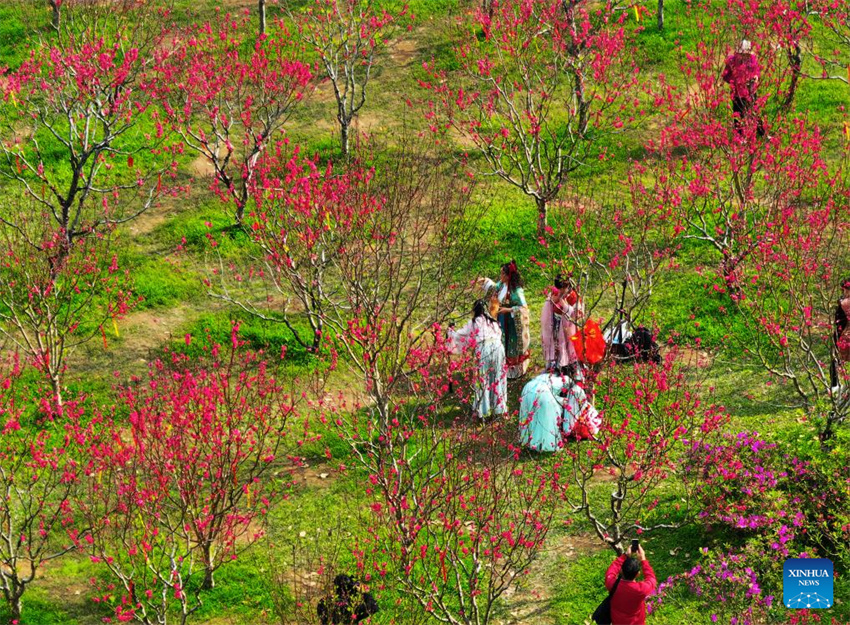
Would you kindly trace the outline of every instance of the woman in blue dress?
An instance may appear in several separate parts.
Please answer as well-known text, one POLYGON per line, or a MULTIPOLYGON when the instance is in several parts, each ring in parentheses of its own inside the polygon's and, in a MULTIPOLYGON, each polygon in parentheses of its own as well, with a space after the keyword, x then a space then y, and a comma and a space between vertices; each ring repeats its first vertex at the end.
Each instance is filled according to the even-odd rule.
POLYGON ((565 438, 572 435, 577 438, 585 438, 593 436, 597 433, 601 424, 601 419, 583 389, 567 376, 558 374, 542 373, 528 382, 522 392, 520 406, 520 443, 537 451, 556 451, 560 449, 565 438))

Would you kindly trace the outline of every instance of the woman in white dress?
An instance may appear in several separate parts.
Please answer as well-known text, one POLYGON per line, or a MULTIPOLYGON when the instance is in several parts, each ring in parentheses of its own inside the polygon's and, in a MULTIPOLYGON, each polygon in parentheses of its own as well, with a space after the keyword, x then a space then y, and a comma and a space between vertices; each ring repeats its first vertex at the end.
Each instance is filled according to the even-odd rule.
POLYGON ((455 353, 465 348, 474 348, 478 362, 478 369, 475 384, 475 392, 474 409, 476 414, 482 418, 492 415, 504 415, 507 411, 507 370, 501 329, 498 322, 490 316, 487 304, 482 300, 477 300, 474 305, 472 319, 458 331, 450 327, 449 334, 455 353))

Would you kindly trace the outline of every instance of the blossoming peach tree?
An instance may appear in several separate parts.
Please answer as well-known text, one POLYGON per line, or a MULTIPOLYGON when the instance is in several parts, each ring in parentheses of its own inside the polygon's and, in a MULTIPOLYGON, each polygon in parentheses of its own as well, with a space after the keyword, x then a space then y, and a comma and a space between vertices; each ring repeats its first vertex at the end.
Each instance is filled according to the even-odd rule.
POLYGON ((164 148, 168 134, 147 115, 150 101, 141 85, 143 74, 150 64, 150 51, 161 39, 161 26, 142 20, 135 24, 135 14, 119 12, 117 19, 83 21, 80 27, 32 47, 26 60, 5 76, 1 86, 4 100, 0 113, 3 135, 0 145, 0 178, 7 180, 0 220, 4 250, 2 332, 43 371, 52 386, 56 403, 62 403, 62 379, 68 350, 100 334, 103 322, 121 317, 132 302, 112 244, 114 229, 147 211, 167 188, 175 164, 164 148))
POLYGON ((254 36, 248 32, 248 17, 219 13, 213 20, 174 32, 168 45, 157 50, 147 86, 163 113, 163 121, 181 137, 182 143, 176 148, 196 154, 211 166, 214 174, 212 189, 223 202, 233 204, 236 223, 242 225, 248 205, 253 196, 252 187, 260 175, 267 149, 272 146, 298 104, 310 90, 313 73, 310 66, 302 60, 298 47, 290 45, 291 35, 282 24, 249 45, 254 36))
POLYGON ((34 582, 45 564, 74 550, 79 528, 72 503, 73 495, 81 477, 81 467, 76 455, 77 445, 82 441, 77 435, 73 426, 82 412, 82 403, 76 399, 67 401, 61 408, 52 401, 50 393, 31 395, 21 379, 22 370, 17 358, 4 363, 0 387, 0 418, 2 422, 0 433, 0 535, 0 557, 4 563, 0 570, 0 587, 12 622, 19 622, 22 616, 24 591, 34 582))
POLYGON ((637 67, 628 51, 629 35, 624 25, 627 13, 614 13, 616 1, 597 8, 583 1, 537 0, 530 2, 509 0, 472 10, 460 25, 455 55, 459 69, 455 72, 428 62, 429 79, 420 82, 430 98, 427 116, 432 132, 463 137, 485 161, 480 174, 497 176, 517 188, 536 203, 538 237, 547 232, 548 208, 571 178, 571 174, 604 154, 598 138, 617 132, 641 115, 641 105, 633 95, 637 82, 637 67))
POLYGON ((261 538, 264 520, 274 502, 286 494, 286 472, 276 479, 274 472, 298 462, 297 449, 306 439, 307 422, 297 420, 297 409, 308 387, 297 390, 279 375, 282 356, 248 351, 235 325, 229 345, 207 343, 198 357, 175 352, 151 364, 149 373, 121 391, 121 403, 79 426, 86 436, 82 486, 74 506, 87 528, 76 540, 79 547, 107 571, 111 583, 100 587, 99 600, 111 606, 118 621, 135 620, 144 624, 185 623, 201 605, 201 591, 213 587, 215 572, 261 538), (116 416, 127 413, 126 426, 116 416))
POLYGON ((567 493, 567 500, 573 513, 585 518, 599 538, 619 554, 624 553, 628 540, 651 531, 674 528, 689 521, 695 512, 692 486, 683 480, 681 461, 692 441, 713 441, 728 421, 728 416, 722 406, 711 403, 702 397, 703 391, 683 364, 680 352, 674 347, 659 363, 609 364, 606 371, 597 378, 596 405, 603 416, 602 427, 596 437, 564 445, 564 452, 570 459, 566 470, 571 487, 567 493), (602 499, 597 496, 600 490, 606 491, 602 499))

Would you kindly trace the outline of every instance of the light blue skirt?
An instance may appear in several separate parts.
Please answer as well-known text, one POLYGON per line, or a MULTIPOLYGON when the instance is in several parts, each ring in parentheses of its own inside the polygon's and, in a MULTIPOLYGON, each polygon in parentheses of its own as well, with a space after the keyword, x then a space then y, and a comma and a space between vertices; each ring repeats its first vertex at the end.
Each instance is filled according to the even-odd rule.
POLYGON ((520 440, 523 445, 538 451, 558 451, 562 445, 563 437, 573 428, 574 420, 565 416, 564 405, 572 398, 559 396, 564 386, 573 387, 573 381, 566 376, 544 373, 530 380, 523 388, 520 405, 520 440))

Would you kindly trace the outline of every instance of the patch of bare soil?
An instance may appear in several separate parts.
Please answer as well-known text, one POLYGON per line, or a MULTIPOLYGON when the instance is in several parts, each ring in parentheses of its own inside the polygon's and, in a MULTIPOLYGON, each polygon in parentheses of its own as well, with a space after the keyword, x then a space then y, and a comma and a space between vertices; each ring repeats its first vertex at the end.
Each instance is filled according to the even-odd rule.
POLYGON ((332 84, 329 80, 325 80, 318 85, 309 95, 309 101, 320 103, 336 103, 336 100, 332 84))
POLYGON ((140 357, 158 348, 173 337, 173 333, 178 331, 180 327, 184 326, 201 312, 184 304, 165 309, 141 310, 130 314, 119 323, 125 336, 125 340, 120 349, 132 351, 140 357))
MULTIPOLYGON (((708 368, 713 364, 714 356, 705 350, 700 350, 688 347, 677 347, 680 362, 688 366, 700 368, 708 368)), ((660 350, 662 354, 667 351, 663 348, 660 350)))
POLYGON ((232 9, 242 9, 253 10, 257 4, 257 0, 217 0, 216 4, 221 8, 232 9))
POLYGON ((405 68, 410 66, 415 60, 420 50, 419 43, 416 38, 401 39, 393 43, 389 48, 389 53, 390 57, 393 61, 395 66, 405 68))
POLYGON ((149 234, 168 221, 171 216, 169 210, 162 206, 154 206, 149 209, 127 224, 127 231, 131 236, 136 237, 149 234))
POLYGON ((205 155, 200 155, 191 161, 188 167, 190 174, 195 178, 210 178, 215 176, 215 169, 211 161, 205 155))
POLYGON ((511 588, 502 596, 507 605, 507 616, 497 621, 497 625, 551 625, 555 620, 549 609, 552 598, 552 589, 557 581, 554 572, 559 570, 559 562, 573 560, 581 555, 606 549, 595 536, 587 534, 559 536, 549 539, 545 548, 528 569, 528 573, 519 584, 511 588))
POLYGON ((617 475, 615 471, 610 469, 602 468, 595 472, 589 482, 595 484, 602 483, 614 483, 617 479, 617 475))
POLYGON ((333 484, 338 475, 331 465, 326 463, 306 463, 302 466, 283 470, 289 475, 296 485, 309 489, 322 489, 327 488, 333 484))
POLYGON ((377 110, 363 108, 354 119, 353 126, 358 130, 367 134, 378 132, 384 129, 387 125, 388 119, 386 114, 380 114, 377 110))
MULTIPOLYGON (((132 312, 123 319, 117 322, 118 336, 115 335, 115 327, 108 324, 104 327, 106 348, 100 338, 96 338, 69 355, 68 361, 69 369, 73 377, 82 379, 92 376, 103 376, 107 372, 120 372, 122 377, 143 373, 146 368, 147 363, 160 348, 173 337, 174 333, 200 315, 204 310, 192 308, 184 303, 173 308, 152 310, 143 310, 132 312)), ((213 305, 208 303, 207 310, 213 305)))

